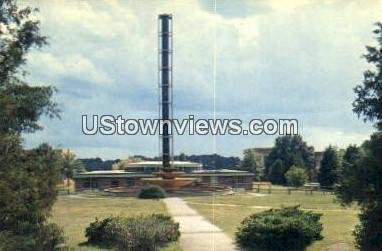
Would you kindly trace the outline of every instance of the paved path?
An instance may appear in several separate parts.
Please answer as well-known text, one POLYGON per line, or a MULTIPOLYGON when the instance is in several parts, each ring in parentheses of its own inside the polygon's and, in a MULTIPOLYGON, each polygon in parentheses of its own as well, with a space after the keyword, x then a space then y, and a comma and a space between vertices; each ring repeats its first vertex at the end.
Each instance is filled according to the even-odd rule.
POLYGON ((229 237, 218 227, 210 222, 187 205, 183 199, 174 197, 176 198, 168 198, 164 199, 169 212, 173 216, 175 221, 179 222, 181 234, 180 243, 181 246, 184 251, 225 251, 240 250, 235 247, 233 240, 229 237))

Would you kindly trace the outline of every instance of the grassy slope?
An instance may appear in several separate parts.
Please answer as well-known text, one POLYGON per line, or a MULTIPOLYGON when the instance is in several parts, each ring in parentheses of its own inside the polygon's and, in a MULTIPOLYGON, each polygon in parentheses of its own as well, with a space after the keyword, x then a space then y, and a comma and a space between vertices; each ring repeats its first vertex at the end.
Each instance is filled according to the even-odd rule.
POLYGON ((243 218, 253 213, 259 212, 266 209, 261 207, 275 207, 296 205, 300 205, 304 209, 310 209, 323 214, 321 221, 324 226, 323 234, 324 239, 316 242, 307 249, 310 250, 325 250, 325 247, 331 244, 342 242, 352 244, 354 239, 352 235, 352 231, 357 221, 357 217, 358 211, 353 207, 347 209, 335 202, 335 196, 321 193, 315 193, 312 195, 307 195, 303 192, 293 192, 289 196, 285 190, 280 189, 274 190, 271 196, 258 197, 248 194, 230 196, 200 197, 191 197, 187 198, 189 205, 195 208, 203 215, 216 224, 233 237, 237 227, 243 218), (215 206, 210 205, 214 202, 215 206))
MULTIPOLYGON (((95 217, 102 218, 112 215, 117 215, 130 216, 143 214, 162 213, 166 213, 166 209, 163 202, 156 200, 140 200, 133 198, 120 198, 112 197, 90 196, 81 197, 71 196, 60 196, 54 206, 52 213, 52 221, 58 224, 64 228, 65 233, 68 238, 68 245, 75 250, 102 250, 98 248, 80 245, 83 242, 87 240, 84 235, 84 231, 90 222, 94 221, 95 217)), ((181 250, 177 244, 171 244, 170 246, 163 250, 181 250)))

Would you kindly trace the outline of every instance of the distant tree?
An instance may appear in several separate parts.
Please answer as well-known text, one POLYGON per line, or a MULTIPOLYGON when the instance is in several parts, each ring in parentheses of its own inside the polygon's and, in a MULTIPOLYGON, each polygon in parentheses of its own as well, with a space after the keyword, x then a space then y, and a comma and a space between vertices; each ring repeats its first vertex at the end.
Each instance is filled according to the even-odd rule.
POLYGON ((245 149, 243 155, 244 155, 243 159, 240 164, 239 169, 251 172, 255 174, 255 180, 260 180, 260 179, 262 175, 261 171, 256 162, 256 154, 254 150, 252 149, 245 149))
POLYGON ((63 150, 61 155, 62 167, 62 172, 64 177, 67 178, 73 178, 73 176, 77 173, 79 173, 85 171, 85 169, 83 163, 78 159, 77 159, 75 154, 68 149, 67 150, 63 150))
POLYGON ((112 160, 102 160, 101 158, 97 157, 95 158, 83 158, 79 159, 83 164, 85 168, 86 171, 106 170, 111 170, 114 164, 119 162, 121 161, 120 159, 112 160))
POLYGON ((269 180, 270 181, 275 184, 284 184, 286 183, 285 176, 285 168, 282 161, 279 159, 277 159, 270 167, 268 172, 269 172, 268 176, 269 180))
MULTIPOLYGON (((240 159, 237 157, 227 157, 216 154, 210 154, 208 155, 188 155, 186 160, 203 164, 203 168, 208 169, 236 169, 238 168, 240 163, 240 159)), ((179 160, 178 156, 174 156, 175 160, 179 160)))
POLYGON ((133 156, 130 157, 126 159, 117 161, 113 164, 112 165, 112 170, 121 170, 125 168, 127 164, 134 163, 143 161, 143 159, 139 157, 133 156))
POLYGON ((340 162, 337 153, 337 149, 332 146, 328 146, 325 150, 323 154, 323 157, 321 161, 320 168, 318 175, 318 181, 320 185, 326 187, 330 187, 334 185, 337 180, 338 174, 340 170, 340 162))
POLYGON ((179 161, 187 161, 187 155, 184 153, 180 153, 179 157, 179 161))
POLYGON ((306 174, 306 170, 303 168, 295 166, 293 166, 289 168, 289 169, 285 174, 285 178, 289 186, 298 187, 300 187, 304 185, 308 179, 308 175, 306 174))
POLYGON ((286 182, 284 175, 288 168, 294 165, 299 166, 305 168, 310 178, 312 177, 315 167, 314 148, 307 145, 307 143, 303 141, 302 137, 298 135, 289 135, 283 136, 277 138, 274 146, 271 152, 266 159, 266 174, 268 178, 273 182, 277 184, 285 184, 286 182), (281 161, 283 169, 277 169, 281 172, 279 173, 271 171, 273 166, 277 160, 281 161), (279 175, 277 177, 274 175, 279 175))
POLYGON ((377 28, 373 32, 377 35, 376 39, 379 45, 375 46, 366 46, 367 52, 364 57, 368 63, 372 64, 374 70, 366 70, 364 73, 364 77, 363 84, 356 86, 354 90, 356 94, 356 98, 353 104, 353 110, 359 117, 363 116, 364 121, 371 121, 376 122, 375 125, 379 130, 382 130, 382 61, 382 23, 376 23, 377 28))
POLYGON ((359 183, 363 180, 358 178, 358 173, 361 168, 362 160, 364 157, 364 153, 363 149, 354 145, 351 145, 346 148, 342 161, 342 166, 339 178, 338 186, 336 186, 336 192, 338 197, 340 197, 341 201, 346 204, 350 204, 353 200, 354 193, 359 193, 358 189, 364 185, 359 183))
POLYGON ((62 177, 66 180, 67 190, 68 194, 70 191, 70 179, 72 179, 75 174, 85 171, 84 165, 82 163, 79 159, 77 159, 75 154, 68 149, 67 150, 63 150, 61 153, 61 171, 62 177))

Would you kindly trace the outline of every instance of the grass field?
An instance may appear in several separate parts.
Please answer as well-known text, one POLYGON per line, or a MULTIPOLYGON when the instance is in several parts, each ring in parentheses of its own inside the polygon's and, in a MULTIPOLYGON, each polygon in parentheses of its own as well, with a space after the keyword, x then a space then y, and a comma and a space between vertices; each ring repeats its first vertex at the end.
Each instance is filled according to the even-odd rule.
MULTIPOLYGON (((68 239, 68 244, 72 250, 78 250, 90 251, 101 250, 105 250, 100 248, 81 245, 86 239, 84 233, 85 228, 89 225, 90 222, 94 221, 95 217, 102 218, 113 215, 130 216, 143 214, 162 213, 166 213, 166 209, 164 203, 158 200, 142 200, 131 198, 104 197, 95 195, 75 195, 71 196, 59 196, 52 211, 52 216, 51 220, 64 228, 65 234, 68 239)), ((179 245, 176 243, 162 249, 164 250, 180 250, 179 245)))
POLYGON ((222 228, 223 230, 234 238, 234 234, 242 219, 251 214, 265 210, 270 207, 274 208, 284 206, 301 205, 301 209, 307 209, 322 213, 321 221, 324 227, 323 232, 324 239, 316 242, 307 249, 311 251, 326 250, 327 246, 337 243, 348 243, 352 248, 354 239, 352 233, 355 225, 358 221, 357 217, 358 211, 356 207, 344 208, 335 200, 335 196, 328 194, 323 195, 322 193, 316 192, 311 195, 301 191, 294 191, 289 196, 284 188, 277 187, 272 190, 272 195, 265 194, 263 197, 256 196, 252 193, 246 193, 233 195, 229 195, 190 197, 186 198, 188 204, 194 208, 211 221, 222 228))
MULTIPOLYGON (((324 239, 316 242, 307 249, 311 251, 326 250, 327 246, 337 243, 344 243, 353 244, 352 230, 357 222, 357 217, 358 211, 356 207, 344 208, 336 201, 333 195, 316 192, 312 195, 299 191, 293 191, 291 195, 288 195, 284 187, 277 187, 272 190, 272 195, 257 196, 255 193, 242 193, 233 195, 203 196, 198 196, 184 197, 189 204, 212 222, 220 227, 227 233, 233 237, 236 230, 242 220, 248 215, 265 210, 272 207, 301 205, 301 209, 312 210, 323 214, 321 221, 324 226, 323 234, 324 239)), ((63 227, 68 240, 69 246, 74 250, 83 250, 87 251, 102 250, 96 247, 92 247, 80 245, 86 241, 84 231, 90 222, 94 221, 95 217, 101 218, 113 215, 133 216, 133 215, 157 213, 167 213, 166 208, 163 202, 159 200, 141 200, 133 198, 115 197, 109 197, 92 194, 79 194, 81 195, 60 196, 54 206, 51 220, 63 227)), ((177 242, 162 249, 164 250, 181 250, 177 242)))

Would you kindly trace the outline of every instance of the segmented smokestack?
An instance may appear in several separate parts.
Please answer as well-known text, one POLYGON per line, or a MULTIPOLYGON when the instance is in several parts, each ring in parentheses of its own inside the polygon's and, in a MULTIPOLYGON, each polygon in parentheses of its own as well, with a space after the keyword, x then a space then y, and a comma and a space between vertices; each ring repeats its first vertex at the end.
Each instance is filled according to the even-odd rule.
MULTIPOLYGON (((159 84, 160 92, 159 90, 160 108, 160 118, 164 121, 172 121, 172 14, 162 14, 158 16, 159 40, 159 55, 158 59, 159 67, 159 84)), ((171 162, 173 158, 173 153, 172 130, 171 132, 168 123, 163 123, 162 134, 161 136, 162 140, 162 159, 163 171, 172 171, 171 162)))

